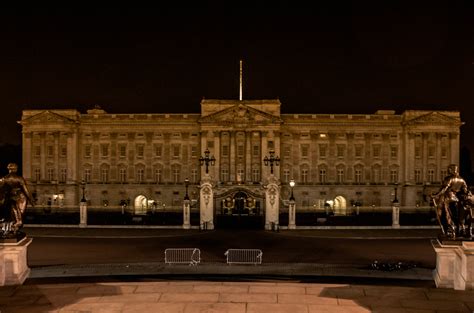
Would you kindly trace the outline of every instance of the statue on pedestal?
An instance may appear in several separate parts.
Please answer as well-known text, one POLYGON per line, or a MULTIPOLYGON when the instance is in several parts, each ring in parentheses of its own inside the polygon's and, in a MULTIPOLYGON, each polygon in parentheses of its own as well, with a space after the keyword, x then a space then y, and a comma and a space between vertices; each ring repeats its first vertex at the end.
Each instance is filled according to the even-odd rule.
POLYGON ((0 238, 14 238, 20 236, 20 230, 23 225, 23 217, 28 203, 34 204, 26 183, 25 179, 17 173, 18 166, 14 163, 9 163, 7 167, 9 171, 7 175, 0 179, 0 200, 1 207, 0 212, 0 222, 2 226, 0 233, 0 238))
POLYGON ((474 198, 465 181, 459 174, 458 166, 452 163, 448 168, 448 175, 444 178, 441 189, 437 192, 431 195, 436 208, 437 218, 441 228, 442 234, 449 239, 463 238, 468 239, 472 239, 474 235, 473 228, 474 198))

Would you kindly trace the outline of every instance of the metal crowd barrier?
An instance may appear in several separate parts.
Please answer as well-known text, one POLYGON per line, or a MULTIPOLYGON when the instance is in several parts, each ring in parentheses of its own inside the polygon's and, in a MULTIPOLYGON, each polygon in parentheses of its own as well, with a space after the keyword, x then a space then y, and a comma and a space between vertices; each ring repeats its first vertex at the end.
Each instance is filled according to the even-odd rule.
POLYGON ((262 263, 262 259, 263 253, 260 249, 229 249, 224 253, 227 258, 227 264, 252 264, 256 265, 262 263))
POLYGON ((165 264, 183 264, 196 265, 200 263, 200 249, 196 248, 169 248, 165 250, 165 264))

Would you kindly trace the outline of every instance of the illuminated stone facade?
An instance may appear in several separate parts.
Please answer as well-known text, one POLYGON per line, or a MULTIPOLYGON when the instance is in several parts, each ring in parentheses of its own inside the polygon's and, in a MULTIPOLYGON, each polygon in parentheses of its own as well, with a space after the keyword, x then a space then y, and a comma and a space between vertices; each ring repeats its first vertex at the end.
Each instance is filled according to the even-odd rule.
POLYGON ((281 206, 284 210, 289 194, 288 181, 293 178, 296 182, 294 193, 298 210, 323 209, 326 202, 330 203, 335 211, 342 214, 355 206, 388 207, 394 198, 395 186, 401 206, 429 205, 427 195, 438 188, 449 164, 459 162, 460 113, 451 111, 406 111, 399 115, 392 111, 382 110, 372 114, 280 114, 280 100, 206 100, 201 101, 201 114, 113 114, 97 108, 83 114, 76 110, 24 110, 21 121, 23 136, 23 173, 35 194, 38 204, 65 209, 76 209, 82 196, 81 180, 86 180, 85 191, 90 208, 106 210, 120 209, 124 205, 137 213, 163 208, 181 210, 185 191, 184 178, 190 179, 189 194, 193 203, 198 203, 198 185, 206 167, 198 163, 207 147, 217 161, 208 168, 214 183, 216 213, 221 212, 226 198, 242 192, 253 197, 264 211, 264 188, 271 169, 262 162, 272 149, 281 160, 279 166, 274 165, 274 173, 281 183, 281 206))

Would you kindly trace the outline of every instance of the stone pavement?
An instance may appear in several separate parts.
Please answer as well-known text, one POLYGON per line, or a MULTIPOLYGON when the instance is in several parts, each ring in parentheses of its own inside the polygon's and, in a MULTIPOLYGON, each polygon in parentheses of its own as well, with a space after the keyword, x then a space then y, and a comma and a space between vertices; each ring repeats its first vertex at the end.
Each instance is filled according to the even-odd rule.
POLYGON ((404 286, 391 283, 390 285, 293 281, 255 281, 183 280, 76 282, 46 282, 26 280, 25 285, 13 287, 0 287, 0 309, 2 313, 55 312, 129 312, 192 313, 197 312, 216 313, 220 312, 237 313, 277 313, 281 312, 300 313, 336 312, 359 313, 470 313, 474 312, 474 291, 458 291, 443 289, 437 289, 431 286, 404 286))

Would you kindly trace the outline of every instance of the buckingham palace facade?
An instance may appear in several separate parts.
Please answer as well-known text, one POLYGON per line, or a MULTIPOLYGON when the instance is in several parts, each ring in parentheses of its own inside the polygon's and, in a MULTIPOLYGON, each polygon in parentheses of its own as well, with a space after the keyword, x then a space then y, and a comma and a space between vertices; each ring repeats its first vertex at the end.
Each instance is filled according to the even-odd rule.
POLYGON ((337 213, 342 213, 354 206, 387 207, 397 195, 401 206, 428 206, 429 202, 427 195, 438 189, 450 163, 458 164, 461 120, 459 111, 427 111, 409 110, 399 114, 389 110, 380 110, 372 114, 283 114, 279 100, 214 100, 206 99, 201 101, 201 114, 117 114, 106 112, 98 107, 82 113, 75 109, 53 110, 24 110, 21 118, 23 154, 23 172, 38 205, 51 205, 64 210, 76 209, 81 198, 86 197, 90 209, 113 210, 124 207, 138 214, 157 209, 181 210, 183 198, 188 191, 191 202, 198 203, 200 182, 207 168, 213 183, 216 215, 222 213, 227 200, 251 199, 258 209, 265 210, 263 186, 271 173, 278 179, 280 190, 279 197, 283 207, 290 194, 289 180, 294 180, 296 185, 292 189, 298 210, 318 210, 329 206, 337 213), (205 167, 200 162, 207 149, 216 162, 205 167), (270 165, 262 160, 272 155, 280 160, 270 165))

